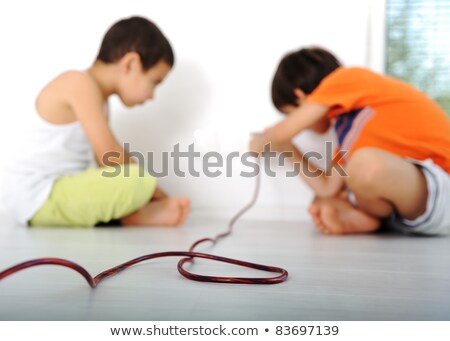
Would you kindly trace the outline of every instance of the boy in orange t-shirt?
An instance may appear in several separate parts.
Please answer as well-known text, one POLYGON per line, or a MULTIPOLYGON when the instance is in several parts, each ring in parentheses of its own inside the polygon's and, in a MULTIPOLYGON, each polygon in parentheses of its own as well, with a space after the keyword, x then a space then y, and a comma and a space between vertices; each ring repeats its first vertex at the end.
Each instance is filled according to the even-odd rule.
POLYGON ((316 226, 326 234, 366 233, 376 231, 384 220, 391 227, 407 232, 426 234, 450 234, 450 119, 438 105, 418 90, 401 81, 375 73, 367 69, 342 67, 338 60, 328 51, 318 48, 306 48, 285 56, 278 66, 272 85, 272 99, 277 109, 288 115, 286 119, 253 138, 251 145, 252 151, 261 152, 264 145, 269 143, 278 150, 292 150, 295 161, 308 165, 306 159, 290 142, 292 138, 304 129, 311 129, 322 134, 333 125, 340 145, 334 161, 339 161, 345 172, 340 172, 332 167, 329 172, 322 172, 320 176, 309 177, 302 173, 304 179, 316 193, 316 198, 309 209, 316 226))

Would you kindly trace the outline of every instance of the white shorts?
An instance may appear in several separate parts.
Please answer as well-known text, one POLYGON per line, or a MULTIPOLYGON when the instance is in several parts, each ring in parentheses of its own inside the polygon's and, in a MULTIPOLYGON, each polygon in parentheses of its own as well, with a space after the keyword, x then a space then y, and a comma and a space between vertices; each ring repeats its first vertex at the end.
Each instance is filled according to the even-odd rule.
MULTIPOLYGON (((419 161, 411 159, 405 159, 418 166, 423 173, 426 179, 428 192, 427 204, 425 213, 413 220, 408 220, 401 217, 395 212, 388 218, 384 220, 384 224, 389 227, 407 233, 427 235, 450 235, 450 175, 429 159, 423 161, 419 161)), ((349 200, 356 205, 354 194, 349 192, 349 200)))

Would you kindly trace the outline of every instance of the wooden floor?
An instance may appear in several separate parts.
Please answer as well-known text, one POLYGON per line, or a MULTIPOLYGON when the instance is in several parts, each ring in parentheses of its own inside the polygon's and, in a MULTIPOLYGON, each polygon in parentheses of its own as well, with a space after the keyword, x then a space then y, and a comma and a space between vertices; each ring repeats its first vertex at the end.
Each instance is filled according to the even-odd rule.
MULTIPOLYGON (((304 221, 272 220, 261 221, 245 217, 237 224, 233 235, 214 246, 205 244, 197 250, 224 256, 281 267, 289 270, 289 279, 285 283, 274 285, 234 285, 194 282, 181 277, 176 268, 177 258, 158 259, 137 265, 101 283, 95 290, 91 290, 79 274, 61 267, 44 266, 22 271, 0 282, 0 320, 276 320, 450 320, 450 237, 435 238, 413 237, 396 234, 383 234, 343 237, 330 237, 319 234, 305 216, 304 221)), ((0 217, 0 270, 35 257, 56 257, 69 259, 82 265, 93 275, 113 266, 141 255, 162 251, 177 250, 186 251, 191 243, 202 237, 213 236, 226 229, 227 220, 194 211, 183 228, 165 228, 29 229, 15 226, 5 217, 0 217)), ((260 276, 264 273, 198 260, 191 270, 198 273, 221 275, 260 276)))

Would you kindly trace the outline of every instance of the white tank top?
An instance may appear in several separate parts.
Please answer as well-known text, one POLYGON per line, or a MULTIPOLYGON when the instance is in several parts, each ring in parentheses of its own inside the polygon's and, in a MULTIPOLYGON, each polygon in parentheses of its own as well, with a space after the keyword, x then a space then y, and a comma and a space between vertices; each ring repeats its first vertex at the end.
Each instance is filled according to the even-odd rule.
MULTIPOLYGON (((72 122, 67 124, 54 124, 47 121, 38 114, 38 119, 31 133, 25 137, 27 142, 25 144, 26 150, 18 156, 16 160, 9 164, 5 169, 2 194, 4 203, 7 209, 12 215, 15 221, 22 225, 26 225, 47 199, 52 189, 55 180, 65 175, 81 173, 89 167, 95 167, 96 163, 91 146, 79 121, 72 122)), ((104 114, 108 116, 107 109, 104 114)))

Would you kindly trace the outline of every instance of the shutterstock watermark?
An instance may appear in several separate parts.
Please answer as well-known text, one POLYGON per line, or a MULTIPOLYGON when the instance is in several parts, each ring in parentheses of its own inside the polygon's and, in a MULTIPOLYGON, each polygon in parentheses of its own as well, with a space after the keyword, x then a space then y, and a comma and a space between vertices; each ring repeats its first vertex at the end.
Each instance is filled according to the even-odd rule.
MULTIPOLYGON (((154 152, 143 153, 135 151, 129 151, 129 143, 124 143, 124 150, 128 151, 128 154, 136 160, 141 170, 139 176, 144 176, 145 170, 152 176, 158 178, 168 177, 172 166, 175 176, 186 177, 186 172, 193 177, 198 177, 202 175, 213 178, 218 177, 224 174, 230 178, 233 173, 233 162, 238 159, 244 167, 251 169, 239 172, 241 177, 257 177, 262 170, 268 177, 275 177, 276 173, 272 168, 275 162, 275 167, 283 167, 290 164, 292 169, 285 171, 285 177, 296 177, 300 175, 313 178, 324 175, 330 177, 334 169, 340 176, 348 176, 340 163, 348 151, 342 151, 335 157, 332 142, 326 142, 325 155, 315 151, 311 151, 301 154, 291 151, 277 151, 272 149, 270 144, 265 145, 262 153, 250 152, 241 153, 237 151, 233 151, 225 156, 218 152, 212 151, 203 154, 195 150, 194 142, 184 151, 180 150, 180 144, 175 144, 172 151, 162 151, 161 156, 162 165, 159 171, 155 169, 155 157, 154 152), (324 158, 326 166, 324 171, 313 166, 314 161, 322 161, 324 158), (187 161, 187 170, 181 170, 181 160, 187 161), (201 160, 201 169, 195 169, 196 160, 201 160)), ((120 152, 112 151, 103 155, 103 163, 112 166, 119 166, 117 160, 120 156, 120 152)), ((121 173, 121 167, 114 167, 103 170, 102 175, 106 177, 115 177, 121 173)), ((124 167, 125 176, 129 176, 129 170, 124 167)))

